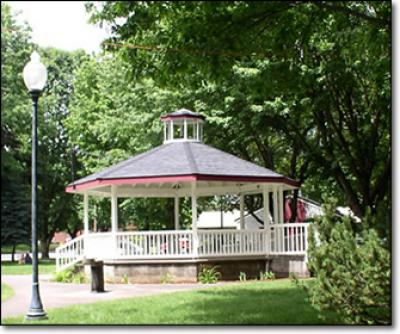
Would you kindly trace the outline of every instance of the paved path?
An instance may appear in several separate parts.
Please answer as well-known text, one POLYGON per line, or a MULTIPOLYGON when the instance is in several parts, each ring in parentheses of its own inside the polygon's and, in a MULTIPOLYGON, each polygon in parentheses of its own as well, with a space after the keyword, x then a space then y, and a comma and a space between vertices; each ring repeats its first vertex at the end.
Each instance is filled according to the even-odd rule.
MULTIPOLYGON (((157 294, 169 292, 208 288, 215 285, 185 284, 132 284, 128 285, 122 284, 105 284, 106 293, 94 293, 90 292, 90 284, 70 284, 49 282, 51 275, 41 275, 40 282, 40 289, 41 297, 45 310, 51 308, 79 304, 90 303, 108 300, 157 294)), ((28 309, 31 298, 31 275, 2 275, 1 281, 12 287, 14 291, 14 296, 4 302, 1 303, 1 318, 20 315, 24 315, 28 309)), ((230 283, 221 282, 216 285, 229 284, 230 283)))

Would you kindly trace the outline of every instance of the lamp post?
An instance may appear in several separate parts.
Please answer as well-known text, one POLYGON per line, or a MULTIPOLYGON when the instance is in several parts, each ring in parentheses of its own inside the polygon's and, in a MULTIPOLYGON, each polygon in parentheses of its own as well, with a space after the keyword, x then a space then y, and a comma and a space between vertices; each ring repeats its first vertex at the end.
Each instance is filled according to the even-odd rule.
POLYGON ((47 318, 42 304, 39 291, 38 268, 38 256, 37 223, 37 140, 37 114, 38 100, 44 88, 47 78, 47 71, 45 67, 40 61, 40 55, 36 52, 32 52, 31 59, 24 68, 23 73, 24 81, 27 88, 32 99, 32 155, 31 186, 32 190, 31 205, 32 242, 32 297, 30 306, 25 318, 28 320, 37 320, 47 318))

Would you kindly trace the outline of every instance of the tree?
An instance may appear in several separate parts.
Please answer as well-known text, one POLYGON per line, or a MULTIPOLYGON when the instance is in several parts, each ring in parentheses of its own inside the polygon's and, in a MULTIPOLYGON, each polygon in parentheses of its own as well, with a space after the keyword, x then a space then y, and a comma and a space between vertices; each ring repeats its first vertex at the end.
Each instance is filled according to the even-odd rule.
POLYGON ((380 239, 375 230, 367 227, 371 217, 366 218, 366 224, 351 224, 349 217, 342 218, 335 215, 336 202, 324 205, 325 215, 310 226, 309 243, 309 260, 308 267, 315 275, 315 280, 309 284, 304 286, 308 293, 311 304, 327 317, 339 318, 341 322, 352 324, 391 324, 391 285, 390 254, 388 250, 388 240, 380 239))
MULTIPOLYGON (((391 154, 390 137, 390 4, 385 2, 255 2, 167 2, 106 2, 101 6, 87 5, 93 21, 110 23, 115 35, 107 42, 115 44, 109 45, 114 51, 116 42, 128 45, 115 51, 129 62, 132 78, 152 77, 157 84, 195 92, 208 91, 209 97, 193 94, 192 101, 202 110, 206 108, 222 130, 229 129, 225 136, 215 141, 242 152, 250 151, 268 166, 276 155, 272 143, 276 137, 287 157, 278 170, 295 170, 294 177, 305 178, 304 191, 321 195, 318 185, 323 183, 327 191, 351 207, 355 214, 361 217, 369 210, 376 215, 379 207, 390 213, 391 202, 390 195, 391 154), (229 124, 229 119, 237 123, 233 128, 229 124)), ((378 222, 387 228, 390 221, 388 213, 386 220, 378 222)))
MULTIPOLYGON (((55 231, 63 230, 68 228, 74 230, 81 224, 76 216, 76 199, 65 193, 65 187, 67 180, 71 179, 71 150, 63 123, 68 113, 69 99, 73 91, 72 82, 74 69, 85 60, 86 56, 82 50, 72 53, 48 48, 39 50, 48 70, 48 81, 43 95, 40 101, 38 117, 38 226, 42 257, 48 257, 49 245, 55 231)), ((1 164, 2 172, 2 194, 7 210, 19 210, 14 214, 9 214, 3 225, 5 234, 13 235, 14 228, 29 218, 29 212, 18 209, 24 206, 29 197, 31 166, 31 109, 29 96, 23 82, 22 73, 23 67, 27 62, 33 49, 39 49, 29 41, 30 37, 28 27, 16 25, 8 5, 2 3, 2 116, 2 160, 1 164), (17 189, 23 191, 16 196, 17 189), (20 215, 24 216, 23 220, 20 215)), ((25 230, 30 230, 27 224, 25 230)))
POLYGON ((30 177, 25 173, 29 160, 27 156, 21 153, 20 149, 23 144, 19 133, 30 130, 30 113, 29 98, 22 79, 22 70, 29 56, 32 45, 30 41, 30 35, 29 28, 23 25, 18 25, 11 14, 9 5, 1 2, 1 25, 2 29, 1 50, 1 158, 1 244, 13 246, 12 257, 13 261, 16 243, 29 243, 30 222, 29 189, 27 185, 30 177), (22 100, 21 96, 27 97, 22 100))
POLYGON ((30 240, 30 202, 27 195, 28 191, 23 185, 14 184, 10 184, 2 191, 1 198, 1 245, 12 245, 11 260, 13 263, 16 247, 19 244, 28 244, 30 240))
POLYGON ((42 258, 48 258, 50 244, 55 232, 64 230, 75 231, 82 228, 82 222, 78 219, 76 207, 77 199, 65 192, 65 186, 71 178, 71 154, 72 150, 64 123, 69 113, 69 104, 73 89, 74 70, 88 58, 83 51, 68 52, 50 48, 41 50, 43 61, 46 65, 48 70, 48 80, 43 97, 41 99, 41 111, 38 116, 39 123, 38 134, 38 143, 39 147, 38 160, 39 200, 39 236, 42 254, 42 258))
MULTIPOLYGON (((182 104, 179 92, 155 87, 152 80, 144 80, 139 83, 130 81, 127 75, 127 65, 116 57, 100 57, 85 63, 77 70, 74 85, 74 94, 70 107, 70 113, 65 123, 72 146, 76 147, 77 169, 77 178, 86 176, 127 158, 161 144, 162 138, 162 126, 159 117, 168 111, 176 110, 182 104)), ((173 199, 128 199, 120 202, 119 220, 121 226, 133 223, 140 229, 160 229, 173 226, 173 199)), ((108 200, 100 199, 92 199, 90 216, 95 218, 97 228, 108 228, 110 224, 110 204, 108 200)))

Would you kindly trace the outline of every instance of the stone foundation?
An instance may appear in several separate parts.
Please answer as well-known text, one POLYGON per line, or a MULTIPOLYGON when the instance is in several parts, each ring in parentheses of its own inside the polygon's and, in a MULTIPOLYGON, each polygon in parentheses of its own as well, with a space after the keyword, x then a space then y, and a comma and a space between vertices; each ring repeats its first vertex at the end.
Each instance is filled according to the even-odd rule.
MULTIPOLYGON (((288 277, 291 272, 302 278, 309 277, 309 273, 307 267, 304 256, 286 255, 284 256, 274 256, 255 258, 240 258, 224 259, 218 258, 212 259, 155 261, 155 260, 132 261, 126 260, 104 261, 104 273, 106 282, 115 283, 124 283, 128 280, 131 283, 190 283, 197 282, 197 277, 204 267, 211 267, 216 266, 221 275, 221 280, 238 280, 240 272, 246 273, 247 279, 254 279, 259 278, 260 272, 270 271, 274 272, 277 278, 288 277)), ((85 272, 88 277, 90 274, 90 267, 85 265, 85 272)))
POLYGON ((289 256, 270 256, 268 260, 268 266, 270 271, 274 272, 277 278, 288 277, 291 273, 295 274, 300 278, 306 278, 310 276, 305 260, 305 256, 301 255, 293 255, 289 256))

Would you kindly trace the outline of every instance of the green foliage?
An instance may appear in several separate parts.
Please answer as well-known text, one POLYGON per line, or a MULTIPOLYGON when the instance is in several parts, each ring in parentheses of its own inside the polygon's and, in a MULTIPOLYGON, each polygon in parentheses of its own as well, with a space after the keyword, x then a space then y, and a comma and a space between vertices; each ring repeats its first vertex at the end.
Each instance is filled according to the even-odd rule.
POLYGON ((239 274, 239 278, 240 282, 246 282, 247 278, 247 276, 245 272, 240 272, 239 274))
POLYGON ((259 276, 260 280, 273 280, 275 279, 275 275, 272 271, 264 272, 260 271, 260 272, 259 276))
POLYGON ((168 284, 173 282, 173 275, 169 273, 164 273, 161 277, 161 283, 164 284, 168 284))
POLYGON ((127 274, 124 274, 122 280, 120 281, 124 284, 128 284, 129 282, 129 278, 127 274))
POLYGON ((59 272, 55 273, 53 278, 55 282, 66 283, 72 283, 79 284, 86 283, 86 280, 84 272, 79 268, 71 267, 59 272))
MULTIPOLYGON (((113 30, 113 42, 152 46, 157 49, 151 51, 129 48, 111 48, 112 54, 126 61, 125 71, 134 83, 151 78, 155 87, 167 88, 184 96, 185 106, 206 114, 208 122, 204 137, 208 143, 304 182, 303 194, 319 199, 323 193, 338 198, 342 205, 348 205, 359 218, 363 217, 369 208, 374 216, 380 203, 386 208, 390 207, 391 141, 390 88, 390 32, 391 6, 390 2, 341 2, 334 6, 327 2, 265 2, 251 3, 242 1, 228 2, 163 2, 132 2, 121 4, 117 2, 88 3, 87 7, 93 22, 110 24, 113 30)), ((384 227, 379 232, 389 231, 390 218, 376 222, 384 227)))
POLYGON ((202 284, 206 284, 217 283, 217 282, 221 276, 220 272, 217 271, 217 266, 211 267, 204 266, 198 276, 198 279, 202 284))
POLYGON ((340 218, 334 214, 335 202, 324 205, 325 214, 317 223, 310 226, 309 241, 309 268, 316 278, 316 282, 307 288, 309 299, 316 309, 323 312, 330 311, 335 311, 341 321, 351 324, 391 324, 391 258, 388 249, 389 245, 387 241, 380 238, 374 229, 368 229, 360 224, 352 224, 349 218, 340 218))
MULTIPOLYGON (((6 189, 2 189, 1 198, 1 244, 4 245, 16 246, 18 244, 29 243, 30 239, 30 202, 28 196, 28 188, 22 185, 16 185, 12 183, 6 189)), ((15 251, 14 247, 12 251, 15 251)))
POLYGON ((83 51, 68 52, 50 48, 40 48, 30 42, 30 27, 17 25, 8 5, 2 2, 1 6, 2 36, 2 62, 1 85, 2 90, 1 109, 1 124, 2 215, 3 219, 3 198, 4 202, 6 219, 2 226, 7 235, 13 235, 17 238, 23 238, 29 230, 29 212, 25 206, 29 199, 31 154, 31 100, 23 81, 22 71, 33 49, 37 48, 48 71, 48 80, 42 96, 39 101, 38 118, 38 225, 42 257, 48 257, 49 245, 55 231, 66 230, 73 235, 80 227, 80 222, 77 218, 75 209, 77 199, 65 192, 65 186, 71 178, 71 150, 64 123, 69 111, 69 102, 73 89, 74 70, 87 59, 83 51))

